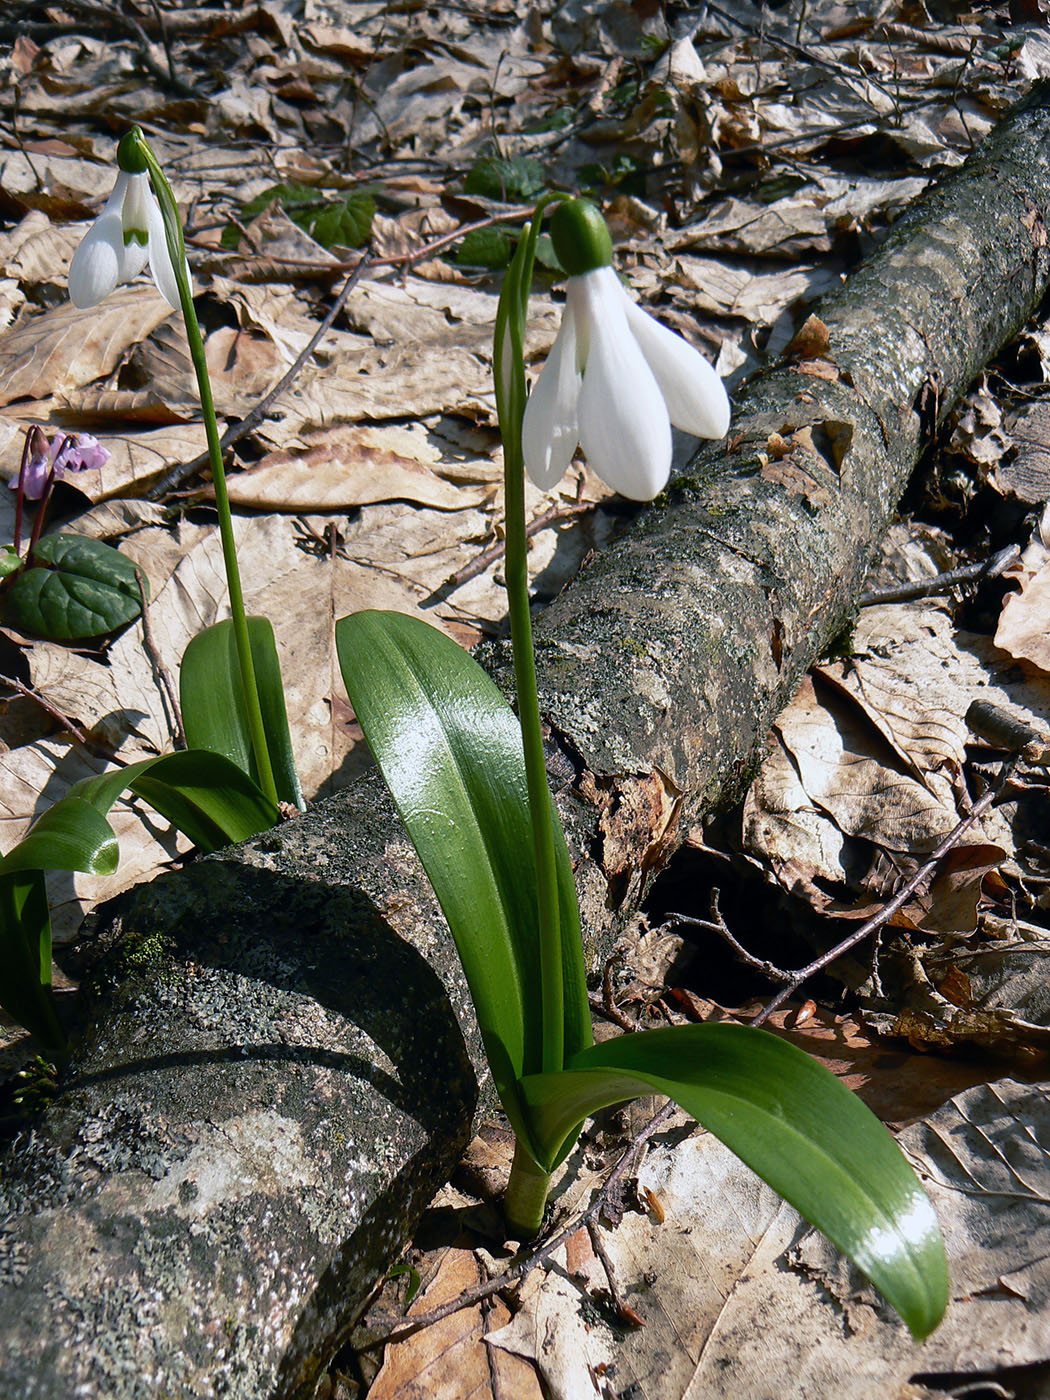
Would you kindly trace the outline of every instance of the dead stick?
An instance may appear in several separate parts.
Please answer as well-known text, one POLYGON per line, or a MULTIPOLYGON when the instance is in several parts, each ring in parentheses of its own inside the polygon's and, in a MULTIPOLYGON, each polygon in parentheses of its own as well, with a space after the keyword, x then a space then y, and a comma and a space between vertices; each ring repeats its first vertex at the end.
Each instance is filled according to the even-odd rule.
MULTIPOLYGON (((221 440, 220 446, 223 452, 250 432, 262 420, 273 403, 290 385, 298 375, 320 341, 330 328, 365 270, 371 263, 367 253, 358 261, 329 311, 307 344, 283 377, 245 417, 240 423, 226 431, 221 440)), ((188 463, 179 464, 147 493, 147 499, 157 500, 210 462, 208 453, 203 453, 188 463)))
POLYGON ((753 1026, 761 1026, 803 982, 829 965, 886 924, 893 916, 936 870, 941 859, 958 844, 962 837, 998 799, 1012 776, 1018 760, 1014 758, 1005 763, 998 783, 975 802, 969 814, 962 819, 924 863, 880 912, 840 943, 804 968, 793 973, 791 980, 751 1022, 753 1026))
POLYGON ((1005 570, 1020 554, 1020 547, 1013 543, 986 560, 932 576, 928 579, 891 588, 861 594, 858 605, 862 607, 913 600, 948 591, 957 585, 1000 576, 1005 570))
POLYGON ((0 673, 0 684, 7 685, 38 705, 80 744, 86 748, 90 747, 87 736, 84 731, 65 715, 44 695, 14 678, 0 673))
POLYGON ((403 1339, 489 1297, 506 1289, 509 1283, 521 1281, 532 1269, 546 1260, 582 1227, 595 1220, 632 1167, 645 1144, 668 1120, 677 1107, 669 1100, 638 1133, 617 1163, 590 1205, 580 1216, 537 1249, 517 1256, 510 1261, 507 1268, 491 1279, 470 1289, 442 1306, 410 1320, 371 1342, 362 1350, 371 1350, 403 1339))

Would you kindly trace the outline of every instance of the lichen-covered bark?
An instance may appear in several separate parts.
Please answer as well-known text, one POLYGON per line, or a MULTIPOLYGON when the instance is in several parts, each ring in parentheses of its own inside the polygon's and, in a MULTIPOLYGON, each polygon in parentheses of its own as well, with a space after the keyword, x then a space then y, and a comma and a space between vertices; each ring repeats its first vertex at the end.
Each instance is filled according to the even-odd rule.
MULTIPOLYGON (((220 1395, 247 1400, 305 1395, 351 1314, 461 1149, 479 1092, 489 1102, 469 999, 432 896, 374 776, 288 826, 158 882, 122 902, 85 979, 88 1027, 52 1108, 7 1154, 0 1191, 0 1336, 4 1400, 93 1400, 220 1395)), ((551 771, 574 843, 592 966, 641 882, 676 846, 683 820, 736 793, 754 762, 769 723, 806 668, 850 617, 858 583, 934 421, 1039 302, 1050 273, 1042 213, 1050 204, 1050 110, 1044 102, 1008 121, 976 156, 906 217, 868 265, 822 307, 786 364, 763 375, 738 399, 729 449, 713 447, 556 601, 537 627, 542 701, 551 729, 551 771)), ((506 680, 503 653, 488 658, 506 680)))

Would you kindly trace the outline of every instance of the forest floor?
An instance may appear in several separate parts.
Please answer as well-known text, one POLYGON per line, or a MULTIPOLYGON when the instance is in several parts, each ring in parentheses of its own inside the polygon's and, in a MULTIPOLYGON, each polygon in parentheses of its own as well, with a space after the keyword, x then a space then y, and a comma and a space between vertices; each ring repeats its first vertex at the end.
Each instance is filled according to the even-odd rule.
MULTIPOLYGON (((368 762, 334 662, 332 619, 367 606, 420 612, 466 646, 502 631, 500 451, 492 389, 491 336, 501 275, 531 204, 548 187, 588 194, 605 210, 631 294, 701 349, 733 388, 783 351, 821 294, 839 285, 926 187, 962 162, 1017 100, 1050 77, 1046 0, 973 7, 947 0, 674 4, 537 0, 523 20, 513 0, 407 5, 331 0, 101 5, 63 0, 0 19, 0 448, 15 479, 27 427, 95 433, 111 455, 103 468, 59 483, 47 523, 117 545, 149 578, 151 648, 139 622, 99 642, 43 640, 7 611, 0 632, 0 845, 8 851, 36 816, 84 776, 170 750, 176 733, 155 660, 174 671, 190 637, 225 614, 224 584, 194 379, 179 320, 145 277, 85 313, 66 300, 68 262, 115 180, 115 141, 136 122, 154 146, 178 196, 228 459, 248 611, 272 618, 286 681, 292 737, 307 798, 334 792, 368 762), (350 293, 329 326, 320 325, 347 283, 350 293)), ((773 1195, 682 1117, 665 1125, 601 1233, 581 1226, 549 1266, 390 1346, 377 1343, 410 1309, 424 1314, 490 1277, 488 1200, 506 1165, 504 1131, 491 1124, 322 1386, 323 1397, 644 1396, 1046 1394, 1050 1381, 1050 1319, 1032 1322, 1033 1299, 1050 1296, 1032 1241, 1046 1236, 1050 1110, 1041 1082, 1050 1030, 1050 807, 1050 319, 1036 319, 969 389, 915 479, 842 650, 816 667, 770 735, 767 757, 742 805, 697 827, 654 885, 622 956, 607 971, 602 1016, 632 1026, 755 1013, 777 988, 762 963, 791 968, 824 951, 881 909, 1015 760, 1009 785, 876 938, 833 963, 770 1021, 855 1086, 950 1194, 1010 1196, 1014 1213, 987 1278, 967 1273, 956 1291, 995 1302, 969 1336, 920 1363, 899 1339, 836 1355, 819 1337, 820 1289, 796 1317, 779 1291, 795 1226, 773 1195), (1035 1155, 1021 1160, 1002 1145, 1003 1124, 1023 1121, 1035 1155)), ((540 607, 635 514, 578 461, 553 493, 529 492, 534 593, 540 607)), ((97 902, 185 858, 189 849, 134 800, 113 810, 122 856, 116 876, 58 881, 51 892, 58 948, 97 902)), ((582 1204, 642 1119, 605 1121, 557 1203, 563 1217, 582 1204)), ((560 273, 544 248, 527 350, 539 365, 558 328, 560 273)), ((852 1333, 867 1335, 876 1304, 831 1261, 804 1264, 850 1306, 852 1333)), ((14 492, 6 492, 0 529, 14 536, 14 492)))

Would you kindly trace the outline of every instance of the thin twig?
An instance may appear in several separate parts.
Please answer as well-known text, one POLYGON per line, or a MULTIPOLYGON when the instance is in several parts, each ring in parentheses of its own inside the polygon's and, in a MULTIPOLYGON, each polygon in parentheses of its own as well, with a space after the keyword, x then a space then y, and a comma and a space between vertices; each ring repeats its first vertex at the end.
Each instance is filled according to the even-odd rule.
POLYGON ((86 733, 67 716, 60 711, 47 697, 13 677, 0 674, 0 684, 10 687, 39 706, 81 745, 87 748, 91 747, 86 733))
MULTIPOLYGON (((534 206, 522 206, 487 216, 473 223, 461 225, 452 231, 414 249, 384 257, 368 257, 368 266, 372 269, 401 269, 407 271, 420 262, 428 260, 471 233, 507 223, 519 223, 529 220, 534 214, 534 206)), ((352 270, 358 267, 361 259, 320 261, 308 259, 285 258, 267 255, 267 263, 274 268, 295 270, 311 274, 332 274, 352 270)), ((211 254, 215 251, 211 245, 195 244, 211 254)), ((246 256, 232 251, 229 256, 235 261, 246 256)), ((252 253, 256 258, 263 255, 252 253)))
POLYGON ((858 602, 861 607, 912 600, 946 592, 958 585, 1000 576, 1020 555, 1020 547, 1016 544, 1011 544, 988 559, 933 576, 928 579, 883 590, 878 590, 862 594, 858 602))
POLYGON ((760 1026, 809 978, 819 972, 888 923, 893 916, 935 871, 942 858, 958 844, 962 837, 1000 797, 1012 777, 1018 761, 1016 757, 1004 763, 998 782, 977 800, 968 814, 961 819, 930 856, 879 913, 856 930, 851 935, 808 965, 792 974, 791 980, 763 1009, 749 1024, 760 1026))
POLYGON ((719 906, 719 889, 713 889, 711 895, 711 920, 703 920, 682 913, 668 912, 668 918, 688 926, 701 928, 716 933, 729 945, 740 960, 750 967, 761 972, 771 980, 790 983, 795 975, 766 960, 759 959, 749 952, 735 937, 725 922, 719 906))
POLYGON ((617 1314, 622 1321, 636 1327, 644 1324, 640 1316, 624 1300, 619 1289, 614 1264, 605 1247, 599 1227, 593 1219, 588 1219, 585 1226, 593 1251, 600 1262, 607 1279, 610 1297, 617 1314))
MULTIPOLYGON (((466 565, 447 579, 421 603, 420 607, 429 607, 445 601, 455 591, 465 583, 481 575, 504 557, 506 550, 505 541, 501 539, 479 553, 466 565)), ((526 527, 526 538, 531 538, 549 526, 587 514, 595 509, 595 503, 578 501, 572 504, 563 504, 554 506, 533 519, 526 527)), ((581 477, 580 488, 582 493, 583 481, 581 477)))
POLYGON ((141 569, 136 567, 135 574, 141 601, 141 615, 144 649, 150 662, 155 680, 165 692, 171 711, 171 723, 173 747, 178 750, 186 749, 187 745, 178 697, 170 672, 163 660, 156 645, 150 622, 146 579, 141 569))
POLYGON ((13 87, 12 132, 21 153, 27 162, 36 182, 36 191, 42 191, 44 187, 40 174, 22 138, 19 127, 19 119, 22 93, 21 84, 16 81, 13 87))
POLYGON ((159 7, 158 0, 149 0, 160 32, 162 45, 165 52, 170 80, 173 87, 177 87, 180 81, 176 73, 172 49, 165 17, 159 7))
POLYGON ((590 1205, 569 1225, 534 1250, 520 1253, 509 1262, 507 1268, 491 1279, 465 1291, 458 1297, 432 1311, 409 1320, 369 1343, 362 1350, 371 1350, 401 1340, 489 1297, 504 1290, 512 1283, 520 1283, 531 1270, 545 1261, 581 1228, 596 1220, 632 1169, 647 1141, 664 1126, 676 1109, 676 1105, 669 1100, 637 1134, 623 1154, 590 1205))
POLYGON ((606 962, 603 970, 601 998, 588 998, 592 1011, 630 1033, 636 1032, 639 1026, 616 1005, 613 983, 613 973, 616 966, 624 962, 626 958, 626 951, 622 947, 613 950, 606 962))
MULTIPOLYGON (((219 443, 223 452, 253 430, 264 417, 276 399, 289 387, 345 305, 347 299, 371 261, 366 252, 358 261, 326 316, 284 376, 237 425, 228 429, 219 443)), ((178 465, 147 493, 146 498, 155 501, 209 463, 209 455, 206 451, 190 462, 178 465)))

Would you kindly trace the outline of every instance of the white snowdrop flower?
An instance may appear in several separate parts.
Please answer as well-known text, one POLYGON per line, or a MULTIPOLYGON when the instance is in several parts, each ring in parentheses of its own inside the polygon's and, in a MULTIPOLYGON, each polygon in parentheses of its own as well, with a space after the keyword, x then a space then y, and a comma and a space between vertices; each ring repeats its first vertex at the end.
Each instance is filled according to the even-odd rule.
POLYGON ((559 204, 551 220, 551 234, 561 263, 568 273, 566 304, 559 333, 526 405, 522 434, 524 458, 531 479, 547 491, 561 479, 579 444, 594 471, 612 488, 632 500, 652 500, 667 484, 672 456, 671 425, 701 438, 720 439, 729 431, 730 405, 720 377, 699 352, 632 302, 613 269, 611 239, 601 214, 587 201, 576 199, 559 204))
POLYGON ((148 263, 157 288, 174 309, 180 306, 176 277, 166 241, 162 216, 146 172, 136 173, 121 168, 113 193, 77 248, 70 266, 68 280, 70 298, 77 308, 89 308, 98 304, 119 285, 137 276, 148 263))

